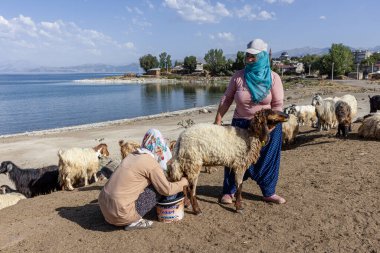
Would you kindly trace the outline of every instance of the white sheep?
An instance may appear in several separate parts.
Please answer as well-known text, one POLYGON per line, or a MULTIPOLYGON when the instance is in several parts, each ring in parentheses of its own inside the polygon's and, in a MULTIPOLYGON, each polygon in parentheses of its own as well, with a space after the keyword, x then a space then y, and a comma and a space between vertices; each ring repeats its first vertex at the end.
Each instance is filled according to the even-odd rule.
POLYGON ((0 194, 0 209, 17 204, 20 200, 25 199, 27 198, 22 194, 17 192, 11 192, 13 193, 0 194))
POLYGON ((313 97, 312 101, 312 105, 314 105, 316 109, 316 113, 318 118, 318 130, 321 131, 322 129, 327 130, 337 125, 337 122, 335 112, 335 104, 333 100, 331 99, 325 99, 325 100, 319 95, 317 95, 313 97))
POLYGON ((59 182, 63 189, 74 190, 73 184, 77 183, 84 179, 85 186, 89 185, 87 181, 93 177, 96 183, 97 179, 96 173, 99 169, 99 158, 102 156, 110 156, 106 144, 100 144, 93 148, 72 148, 65 151, 60 150, 58 151, 59 163, 59 182))
POLYGON ((198 124, 191 127, 181 133, 175 146, 172 160, 168 172, 169 178, 174 181, 179 181, 184 174, 188 178, 190 198, 193 210, 196 214, 200 214, 201 212, 196 199, 196 187, 198 179, 202 166, 226 166, 231 168, 235 174, 235 182, 237 187, 235 207, 237 211, 242 210, 242 198, 241 196, 243 176, 247 168, 258 160, 263 143, 267 142, 269 137, 269 129, 274 128, 276 124, 287 120, 288 116, 283 113, 267 109, 257 112, 251 120, 248 129, 243 129, 238 127, 214 125, 210 124, 198 124))
POLYGON ((293 104, 285 110, 284 111, 284 112, 289 114, 293 114, 298 117, 297 118, 299 125, 303 126, 304 124, 309 125, 311 122, 311 126, 313 126, 317 122, 317 118, 315 106, 311 105, 295 105, 293 104))
POLYGON ((368 115, 370 116, 365 116, 361 126, 360 126, 358 130, 358 134, 360 137, 377 139, 380 140, 380 113, 376 113, 372 114, 368 115))
MULTIPOLYGON (((325 102, 329 101, 335 105, 333 106, 336 107, 336 102, 341 101, 345 102, 350 106, 351 110, 351 119, 354 119, 355 116, 358 111, 358 103, 356 99, 353 95, 347 94, 341 97, 328 98, 322 99, 321 95, 317 94, 313 97, 311 104, 315 106, 318 101, 319 104, 324 103, 321 101, 325 101, 325 102)), ((335 120, 331 127, 335 127, 337 125, 337 121, 335 120)), ((327 131, 329 129, 328 125, 327 127, 327 131)), ((335 112, 335 108, 334 107, 334 112, 335 112)), ((317 113, 318 115, 318 110, 317 113)), ((318 118, 319 120, 319 115, 318 118)))
POLYGON ((299 125, 297 121, 297 117, 295 115, 291 114, 289 114, 289 118, 288 121, 282 123, 282 140, 284 144, 289 144, 293 143, 295 138, 299 131, 299 125))

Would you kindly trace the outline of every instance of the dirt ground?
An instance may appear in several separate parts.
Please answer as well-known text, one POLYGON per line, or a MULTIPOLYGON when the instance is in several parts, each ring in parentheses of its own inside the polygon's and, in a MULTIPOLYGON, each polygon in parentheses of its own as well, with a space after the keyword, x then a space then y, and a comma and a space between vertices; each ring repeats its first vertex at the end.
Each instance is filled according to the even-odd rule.
MULTIPOLYGON (((273 205, 261 201, 260 191, 254 181, 244 182, 243 193, 245 209, 243 214, 235 213, 233 205, 220 205, 217 201, 222 189, 223 173, 221 169, 210 173, 202 173, 198 183, 198 199, 204 215, 196 216, 187 209, 183 221, 170 224, 155 222, 152 229, 127 232, 122 229, 106 224, 97 203, 97 197, 105 181, 76 189, 72 192, 62 191, 21 201, 16 205, 0 210, 0 252, 225 252, 380 252, 380 141, 359 139, 356 134, 359 123, 354 123, 352 132, 346 140, 335 138, 335 130, 319 132, 309 126, 302 127, 295 144, 283 148, 277 193, 288 199, 285 205, 273 205)), ((0 161, 11 160, 21 167, 38 167, 50 164, 57 164, 57 149, 78 146, 86 147, 93 146, 101 140, 110 146, 111 157, 115 160, 120 158, 118 139, 140 141, 144 133, 151 127, 158 128, 168 139, 175 139, 183 129, 176 123, 190 118, 196 123, 213 121, 216 109, 211 107, 212 113, 202 114, 196 111, 180 114, 74 131, 17 136, 0 139, 0 161)), ((298 87, 287 90, 285 104, 310 104, 312 93, 321 92, 326 96, 340 95, 348 93, 355 95, 359 106, 358 117, 369 113, 368 95, 380 94, 380 85, 363 83, 356 85, 339 81, 332 87, 298 87)), ((0 183, 12 185, 4 175, 0 175, 0 183)), ((232 108, 224 118, 227 123, 232 118, 232 108)))

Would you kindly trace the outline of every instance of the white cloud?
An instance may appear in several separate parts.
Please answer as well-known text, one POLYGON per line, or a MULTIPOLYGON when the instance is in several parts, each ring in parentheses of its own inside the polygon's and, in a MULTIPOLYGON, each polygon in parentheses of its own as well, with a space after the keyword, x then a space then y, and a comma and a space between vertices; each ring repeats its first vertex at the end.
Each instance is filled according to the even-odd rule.
POLYGON ((296 0, 266 0, 264 1, 270 4, 273 4, 277 2, 280 3, 291 4, 296 0))
POLYGON ((71 22, 65 22, 61 20, 37 22, 33 21, 32 18, 21 15, 11 19, 7 19, 0 15, 0 48, 7 49, 2 51, 2 60, 25 60, 32 61, 39 64, 49 64, 54 62, 57 65, 64 65, 72 63, 84 62, 105 62, 108 58, 115 57, 115 55, 125 58, 135 49, 133 42, 120 43, 107 35, 95 30, 82 28, 71 22))
POLYGON ((209 38, 212 40, 219 39, 217 40, 229 41, 233 41, 235 40, 234 35, 230 32, 220 32, 216 34, 211 34, 210 33, 209 38))
POLYGON ((217 23, 224 17, 232 16, 231 14, 225 6, 224 4, 218 2, 214 5, 213 5, 207 1, 203 0, 164 0, 164 6, 176 10, 177 14, 179 14, 184 20, 200 23, 217 23))
POLYGON ((154 9, 154 5, 150 2, 152 1, 146 0, 146 3, 150 9, 154 9))
POLYGON ((326 20, 326 16, 320 16, 319 19, 324 20, 326 20))
POLYGON ((198 31, 199 32, 195 33, 195 36, 198 37, 202 37, 202 32, 198 31))
POLYGON ((125 6, 126 10, 130 13, 134 12, 133 11, 133 9, 131 7, 127 6, 125 6))
POLYGON ((257 19, 260 20, 269 20, 274 18, 275 14, 274 12, 270 12, 270 13, 266 11, 260 11, 258 15, 257 14, 257 19))
POLYGON ((234 37, 232 33, 230 32, 220 32, 217 34, 218 38, 229 41, 233 41, 234 39, 234 37))
POLYGON ((137 7, 134 7, 135 12, 140 15, 141 15, 145 14, 137 7))
POLYGON ((142 18, 144 19, 132 18, 132 23, 133 25, 141 27, 143 29, 148 28, 146 27, 150 27, 153 25, 149 22, 145 20, 147 19, 142 18))
POLYGON ((134 49, 135 48, 134 43, 130 42, 128 42, 124 44, 124 48, 125 47, 129 49, 134 49))
POLYGON ((236 16, 240 18, 244 18, 250 20, 270 20, 275 18, 275 13, 273 12, 269 12, 265 10, 262 10, 257 13, 255 11, 250 5, 244 5, 242 9, 238 10, 236 10, 236 16))

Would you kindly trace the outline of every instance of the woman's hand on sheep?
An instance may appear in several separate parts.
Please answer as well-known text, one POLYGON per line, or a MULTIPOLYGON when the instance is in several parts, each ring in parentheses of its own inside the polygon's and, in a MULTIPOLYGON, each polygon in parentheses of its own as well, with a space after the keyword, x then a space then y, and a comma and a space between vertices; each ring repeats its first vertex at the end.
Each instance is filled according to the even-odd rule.
POLYGON ((188 186, 189 184, 188 179, 186 177, 182 177, 180 181, 182 184, 183 182, 183 186, 188 186))

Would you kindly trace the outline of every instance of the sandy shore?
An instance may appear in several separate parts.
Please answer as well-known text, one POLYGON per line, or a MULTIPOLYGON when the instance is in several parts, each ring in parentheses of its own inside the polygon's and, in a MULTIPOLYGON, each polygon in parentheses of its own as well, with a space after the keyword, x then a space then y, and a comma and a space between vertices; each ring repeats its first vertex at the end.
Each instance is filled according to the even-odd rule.
POLYGON ((153 78, 146 78, 140 77, 142 78, 137 78, 119 79, 115 78, 113 79, 109 78, 87 79, 74 80, 74 83, 87 84, 92 84, 96 83, 101 84, 134 84, 136 83, 141 84, 160 83, 164 84, 169 83, 177 83, 181 82, 181 80, 173 79, 153 78))
MULTIPOLYGON (((328 132, 318 132, 308 127, 302 127, 296 143, 283 151, 277 192, 289 201, 283 206, 266 204, 260 200, 260 192, 255 182, 247 181, 243 188, 246 209, 243 215, 235 214, 233 206, 217 204, 217 198, 221 191, 223 171, 219 170, 210 174, 201 173, 198 187, 198 199, 204 215, 200 217, 192 215, 190 210, 186 212, 184 220, 175 224, 164 224, 156 222, 153 230, 126 232, 106 224, 97 206, 97 197, 104 181, 69 192, 59 192, 20 201, 17 205, 0 210, 0 225, 2 233, 0 240, 0 252, 79 252, 179 252, 363 252, 377 252, 380 248, 380 200, 378 196, 380 185, 379 155, 380 141, 361 140, 356 134, 359 124, 354 124, 353 131, 346 141, 334 137, 335 129, 328 132)), ((149 128, 158 128, 167 139, 175 139, 184 128, 177 124, 182 120, 191 119, 196 123, 206 122, 213 123, 216 107, 208 107, 213 113, 199 113, 198 109, 128 120, 9 136, 0 137, 0 156, 2 161, 10 160, 22 167, 37 167, 57 163, 57 152, 59 148, 95 146, 100 141, 109 144, 112 159, 121 159, 118 143, 120 139, 139 141, 149 128)), ((305 87, 286 91, 286 103, 309 104, 313 93, 321 92, 328 96, 352 93, 358 100, 358 117, 369 113, 368 95, 380 94, 380 85, 373 84, 353 85, 340 82, 337 87, 305 87)), ((232 119, 233 106, 224 117, 226 124, 232 119)), ((0 175, 0 184, 9 183, 5 175, 0 175)))

